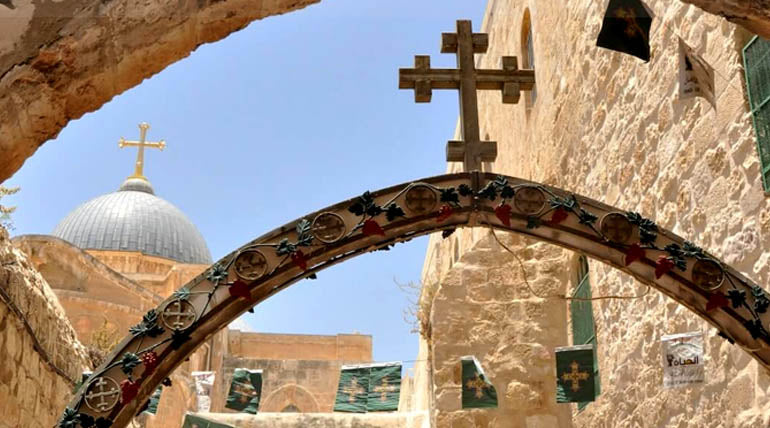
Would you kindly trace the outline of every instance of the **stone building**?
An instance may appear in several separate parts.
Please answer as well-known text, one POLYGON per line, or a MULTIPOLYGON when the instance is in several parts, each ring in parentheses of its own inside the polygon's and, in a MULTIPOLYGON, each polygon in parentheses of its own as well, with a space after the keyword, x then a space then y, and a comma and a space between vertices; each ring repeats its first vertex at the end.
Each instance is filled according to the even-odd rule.
MULTIPOLYGON (((682 306, 657 293, 648 293, 632 277, 576 254, 520 236, 492 235, 488 229, 479 228, 431 238, 425 262, 421 306, 422 336, 413 385, 401 395, 404 412, 363 421, 347 414, 313 418, 317 426, 350 426, 527 427, 764 427, 770 425, 770 377, 745 351, 716 335, 716 330, 682 306), (572 324, 590 320, 601 379, 601 394, 587 406, 556 404, 554 347, 576 343, 572 324), (707 383, 674 391, 662 388, 660 336, 689 331, 704 332, 707 383), (499 393, 498 409, 460 409, 459 357, 475 354, 499 393), (589 289, 592 297, 625 296, 631 299, 604 299, 576 306, 562 298, 589 289)), ((744 46, 759 41, 738 23, 768 36, 768 2, 690 1, 735 23, 682 2, 646 0, 655 17, 650 39, 653 55, 648 64, 622 54, 597 48, 595 44, 606 2, 587 0, 488 0, 482 31, 490 34, 489 52, 476 58, 479 66, 494 68, 502 55, 517 55, 522 66, 535 68, 537 90, 526 94, 518 105, 502 105, 497 94, 479 94, 482 134, 498 142, 498 159, 482 169, 555 185, 630 211, 638 211, 701 245, 762 285, 770 281, 770 213, 762 177, 767 165, 757 153, 770 143, 753 125, 755 88, 745 85, 744 46), (678 98, 679 37, 716 70, 714 106, 701 98, 678 98)), ((149 184, 127 181, 117 193, 98 198, 72 214, 52 236, 15 237, 12 247, 5 233, 0 234, 4 305, 0 305, 0 356, 15 363, 0 368, 0 426, 53 426, 78 374, 89 366, 86 344, 132 324, 164 296, 200 272, 209 260, 204 242, 192 232, 177 250, 160 245, 158 254, 140 246, 140 238, 154 243, 163 242, 136 234, 121 248, 122 235, 104 229, 86 233, 79 224, 83 211, 108 214, 100 205, 155 201, 163 213, 184 224, 184 216, 154 199, 149 184), (103 308, 112 315, 106 320, 91 307, 103 308), (130 295, 133 307, 119 297, 130 295)), ((226 0, 169 18, 168 28, 142 27, 146 37, 130 32, 130 21, 108 34, 116 41, 127 35, 148 41, 129 53, 125 67, 109 69, 83 53, 97 45, 99 36, 81 39, 40 23, 11 29, 23 45, 13 54, 0 44, 0 104, 11 119, 0 122, 3 179, 71 118, 97 108, 109 98, 188 53, 199 42, 216 40, 253 19, 303 6, 309 2, 277 2, 248 17, 231 11, 242 3, 226 0), (220 14, 224 19, 201 19, 205 38, 186 37, 180 29, 189 19, 220 14), (160 46, 152 41, 169 34, 162 60, 139 67, 139 59, 160 46), (100 84, 108 73, 117 85, 100 84)), ((279 411, 326 408, 329 397, 321 393, 312 399, 314 385, 332 382, 298 374, 313 365, 330 374, 329 352, 347 352, 351 361, 372 358, 366 337, 290 337, 223 331, 202 348, 177 375, 201 368, 225 371, 237 365, 265 364, 295 375, 292 386, 264 403, 279 411), (276 362, 297 357, 285 343, 313 347, 320 357, 315 361, 276 362), (281 352, 256 354, 248 351, 250 343, 272 344, 281 352)), ((308 426, 312 420, 297 415, 246 417, 220 414, 216 419, 246 426, 308 426)), ((192 406, 191 389, 177 378, 175 403, 145 423, 170 421, 192 406)), ((221 396, 227 377, 219 377, 217 395, 221 396)))
MULTIPOLYGON (((765 166, 756 150, 770 144, 760 127, 755 133, 748 92, 757 100, 757 87, 747 89, 743 48, 755 38, 753 33, 687 4, 656 0, 645 1, 655 16, 650 34, 652 58, 648 64, 628 55, 595 47, 607 3, 588 0, 489 0, 482 30, 490 35, 489 52, 476 56, 479 67, 496 68, 502 55, 517 55, 521 64, 535 68, 537 90, 523 95, 519 105, 503 105, 498 94, 479 92, 481 134, 498 143, 498 159, 482 169, 557 186, 626 210, 640 212, 707 249, 762 285, 770 281, 770 206, 761 176, 765 166), (715 69, 715 106, 703 98, 679 99, 679 37, 715 69)), ((647 293, 631 276, 577 254, 519 236, 497 235, 515 254, 507 252, 485 228, 459 231, 446 240, 433 235, 425 261, 421 302, 426 330, 420 353, 432 360, 424 375, 432 379, 435 426, 560 427, 762 427, 770 425, 768 373, 742 349, 717 336, 718 331, 684 307, 657 292, 647 293), (556 403, 554 347, 576 343, 571 323, 587 313, 559 296, 573 296, 581 283, 594 296, 644 296, 639 298, 596 300, 587 305, 598 354, 601 395, 584 407, 556 403), (672 391, 662 388, 661 335, 699 330, 705 336, 706 384, 672 391), (456 360, 469 352, 481 359, 502 400, 497 410, 461 411, 456 360)), ((770 42, 757 39, 767 53, 770 42)), ((459 165, 450 163, 448 171, 458 171, 459 165)), ((767 54, 763 70, 770 70, 767 54)))

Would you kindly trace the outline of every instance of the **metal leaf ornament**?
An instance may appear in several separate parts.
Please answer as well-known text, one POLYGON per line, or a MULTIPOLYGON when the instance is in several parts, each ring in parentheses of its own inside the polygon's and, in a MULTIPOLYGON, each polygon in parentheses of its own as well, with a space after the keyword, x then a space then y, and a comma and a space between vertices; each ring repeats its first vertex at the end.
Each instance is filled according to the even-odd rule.
POLYGON ((504 203, 505 204, 498 205, 495 209, 495 214, 498 219, 507 227, 511 227, 511 214, 512 208, 510 204, 504 203))
POLYGON ((147 336, 154 338, 162 334, 165 330, 159 324, 159 319, 157 311, 154 309, 150 309, 143 317, 142 321, 128 330, 136 337, 147 336))
POLYGON ((216 284, 227 278, 228 274, 227 269, 222 265, 218 263, 214 265, 207 275, 207 279, 213 283, 216 284))
POLYGON ((68 407, 64 411, 60 420, 58 424, 58 428, 76 428, 80 423, 80 416, 77 410, 72 409, 68 407))
POLYGON ((746 303, 746 292, 742 290, 733 289, 728 291, 727 296, 731 303, 733 308, 738 308, 742 306, 746 303))
POLYGON ((121 370, 127 375, 131 376, 133 369, 141 363, 141 361, 135 353, 128 352, 123 355, 120 361, 121 370))
POLYGON ((759 313, 765 313, 770 305, 770 301, 767 297, 764 291, 761 287, 757 286, 752 286, 752 294, 754 297, 754 310, 759 313))
POLYGON ((636 243, 629 245, 625 252, 625 265, 628 266, 635 261, 640 260, 646 256, 645 250, 641 248, 639 244, 636 243))
POLYGON ((174 299, 182 301, 185 301, 189 300, 190 295, 190 291, 187 287, 182 287, 174 292, 172 295, 174 299))
POLYGON ((80 424, 81 428, 90 428, 94 426, 95 424, 95 419, 91 416, 85 413, 81 413, 79 414, 80 424))
POLYGON ((124 405, 128 403, 134 399, 138 393, 139 387, 140 387, 139 382, 133 381, 128 379, 124 379, 120 384, 121 391, 122 395, 121 397, 121 401, 124 405))
POLYGON ((405 213, 403 209, 395 203, 390 203, 386 208, 386 217, 389 222, 394 220, 399 217, 405 217, 405 213))
POLYGON ((657 225, 652 221, 643 217, 642 215, 636 212, 627 212, 626 216, 631 224, 638 226, 640 235, 640 244, 653 245, 657 239, 658 229, 657 225))
POLYGON ((95 422, 95 427, 98 428, 109 428, 113 425, 112 421, 104 417, 99 417, 95 422))
POLYGON ((764 329, 760 321, 758 320, 749 320, 744 323, 744 327, 748 330, 754 340, 762 336, 764 329))

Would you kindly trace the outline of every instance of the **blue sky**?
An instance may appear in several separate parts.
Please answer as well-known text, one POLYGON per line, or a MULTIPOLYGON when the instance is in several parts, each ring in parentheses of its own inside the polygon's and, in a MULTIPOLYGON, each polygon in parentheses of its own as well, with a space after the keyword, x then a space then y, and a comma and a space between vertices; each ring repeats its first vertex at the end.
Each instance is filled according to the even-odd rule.
MULTIPOLYGON (((479 30, 486 2, 478 0, 392 0, 388 1, 324 0, 318 4, 296 12, 259 21, 217 43, 201 46, 190 56, 107 103, 101 109, 69 124, 56 139, 46 143, 5 185, 23 187, 20 193, 2 202, 18 206, 13 234, 50 233, 58 222, 81 202, 116 190, 124 178, 132 173, 137 149, 117 149, 118 138, 138 139, 138 122, 150 122, 148 140, 166 139, 166 151, 147 151, 145 173, 159 195, 184 211, 205 237, 215 260, 248 241, 289 221, 362 192, 445 172, 444 147, 453 134, 458 113, 457 93, 453 91, 435 91, 432 104, 414 104, 412 91, 397 90, 398 67, 412 67, 414 54, 431 54, 433 67, 454 67, 454 55, 439 54, 440 33, 454 31, 456 19, 473 19, 474 30, 479 30)), ((254 331, 311 334, 361 333, 373 335, 375 361, 415 359, 418 339, 401 317, 408 300, 393 282, 419 281, 428 238, 421 238, 387 251, 364 255, 320 273, 317 281, 302 281, 257 307, 244 319, 254 331)))

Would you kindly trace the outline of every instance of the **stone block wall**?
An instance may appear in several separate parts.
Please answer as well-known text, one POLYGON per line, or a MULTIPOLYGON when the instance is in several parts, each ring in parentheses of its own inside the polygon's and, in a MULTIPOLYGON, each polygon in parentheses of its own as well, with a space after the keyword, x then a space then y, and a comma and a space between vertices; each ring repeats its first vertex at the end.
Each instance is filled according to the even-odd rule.
MULTIPOLYGON (((651 33, 652 60, 648 63, 594 46, 607 2, 584 0, 489 0, 484 28, 490 33, 490 50, 477 61, 482 68, 498 67, 501 55, 523 56, 524 14, 531 14, 538 96, 528 109, 525 94, 520 105, 501 105, 498 93, 480 93, 481 134, 499 142, 498 160, 483 169, 552 184, 627 210, 638 211, 700 245, 760 284, 770 284, 770 204, 762 188, 756 144, 745 93, 741 49, 753 34, 693 6, 660 0, 646 0, 655 15, 651 33), (678 36, 716 69, 716 107, 701 99, 678 100, 678 36)), ((645 298, 631 300, 605 300, 593 302, 603 394, 579 413, 574 405, 559 405, 556 414, 568 408, 575 427, 757 427, 770 425, 770 377, 742 350, 717 337, 713 328, 681 306, 653 290, 645 298), (660 340, 661 335, 701 330, 705 335, 707 381, 703 386, 663 391, 660 340)), ((434 236, 429 246, 424 275, 423 307, 436 319, 473 303, 469 291, 443 307, 438 304, 444 282, 464 284, 466 288, 489 282, 490 271, 462 282, 454 268, 463 267, 466 253, 473 253, 487 230, 459 231, 444 241, 434 236)), ((541 294, 558 289, 571 294, 575 267, 573 253, 553 248, 564 256, 527 254, 525 265, 560 259, 561 264, 536 273, 533 288, 541 294), (564 275, 554 275, 552 269, 563 269, 564 275)), ((645 290, 630 277, 595 261, 589 261, 593 295, 638 295, 645 290)), ((541 338, 544 348, 571 344, 568 305, 550 303, 543 307, 562 323, 560 335, 541 338)), ((517 363, 521 357, 512 350, 497 354, 500 365, 517 363)), ((483 322, 487 309, 478 308, 470 313, 483 322)), ((442 379, 436 371, 433 380, 440 398, 442 379)), ((439 415, 448 405, 437 402, 439 415)), ((545 395, 549 405, 555 406, 553 397, 545 395)), ((544 326, 559 329, 549 319, 544 326)), ((431 323, 434 338, 438 325, 431 323)), ((515 330, 513 319, 507 326, 515 330)))
POLYGON ((57 422, 62 410, 72 395, 74 385, 72 380, 79 380, 83 371, 90 368, 90 363, 84 348, 79 342, 53 292, 27 259, 25 255, 12 247, 6 231, 0 227, 0 291, 3 297, 0 301, 0 392, 0 428, 52 427, 57 422), (50 362, 61 371, 55 371, 42 356, 47 355, 50 362), (27 320, 28 330, 19 314, 27 320))

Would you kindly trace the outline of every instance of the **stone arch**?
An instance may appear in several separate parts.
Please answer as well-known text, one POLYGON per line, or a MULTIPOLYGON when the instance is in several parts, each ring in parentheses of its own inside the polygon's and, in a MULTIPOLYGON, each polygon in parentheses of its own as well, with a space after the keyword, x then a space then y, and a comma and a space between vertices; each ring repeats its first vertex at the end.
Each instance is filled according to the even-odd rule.
POLYGON ((260 405, 261 409, 266 412, 286 412, 288 407, 290 412, 306 413, 317 413, 320 409, 317 401, 313 394, 303 387, 295 384, 285 385, 268 395, 260 405))
POLYGON ((687 307, 714 326, 729 340, 739 344, 766 369, 770 368, 769 297, 760 287, 700 248, 636 213, 624 211, 560 189, 520 179, 487 173, 472 172, 437 176, 376 191, 334 205, 278 228, 246 244, 223 258, 149 312, 94 373, 69 404, 62 419, 76 420, 81 413, 114 421, 113 427, 124 427, 160 382, 211 336, 248 309, 294 283, 360 254, 386 248, 425 234, 440 232, 447 238, 457 227, 484 227, 521 234, 579 252, 629 274, 687 307), (118 391, 121 383, 124 397, 98 409, 86 398, 89 392, 118 391), (133 382, 121 369, 126 354, 148 355, 158 363, 149 367, 144 363, 127 371, 133 375, 133 382))

